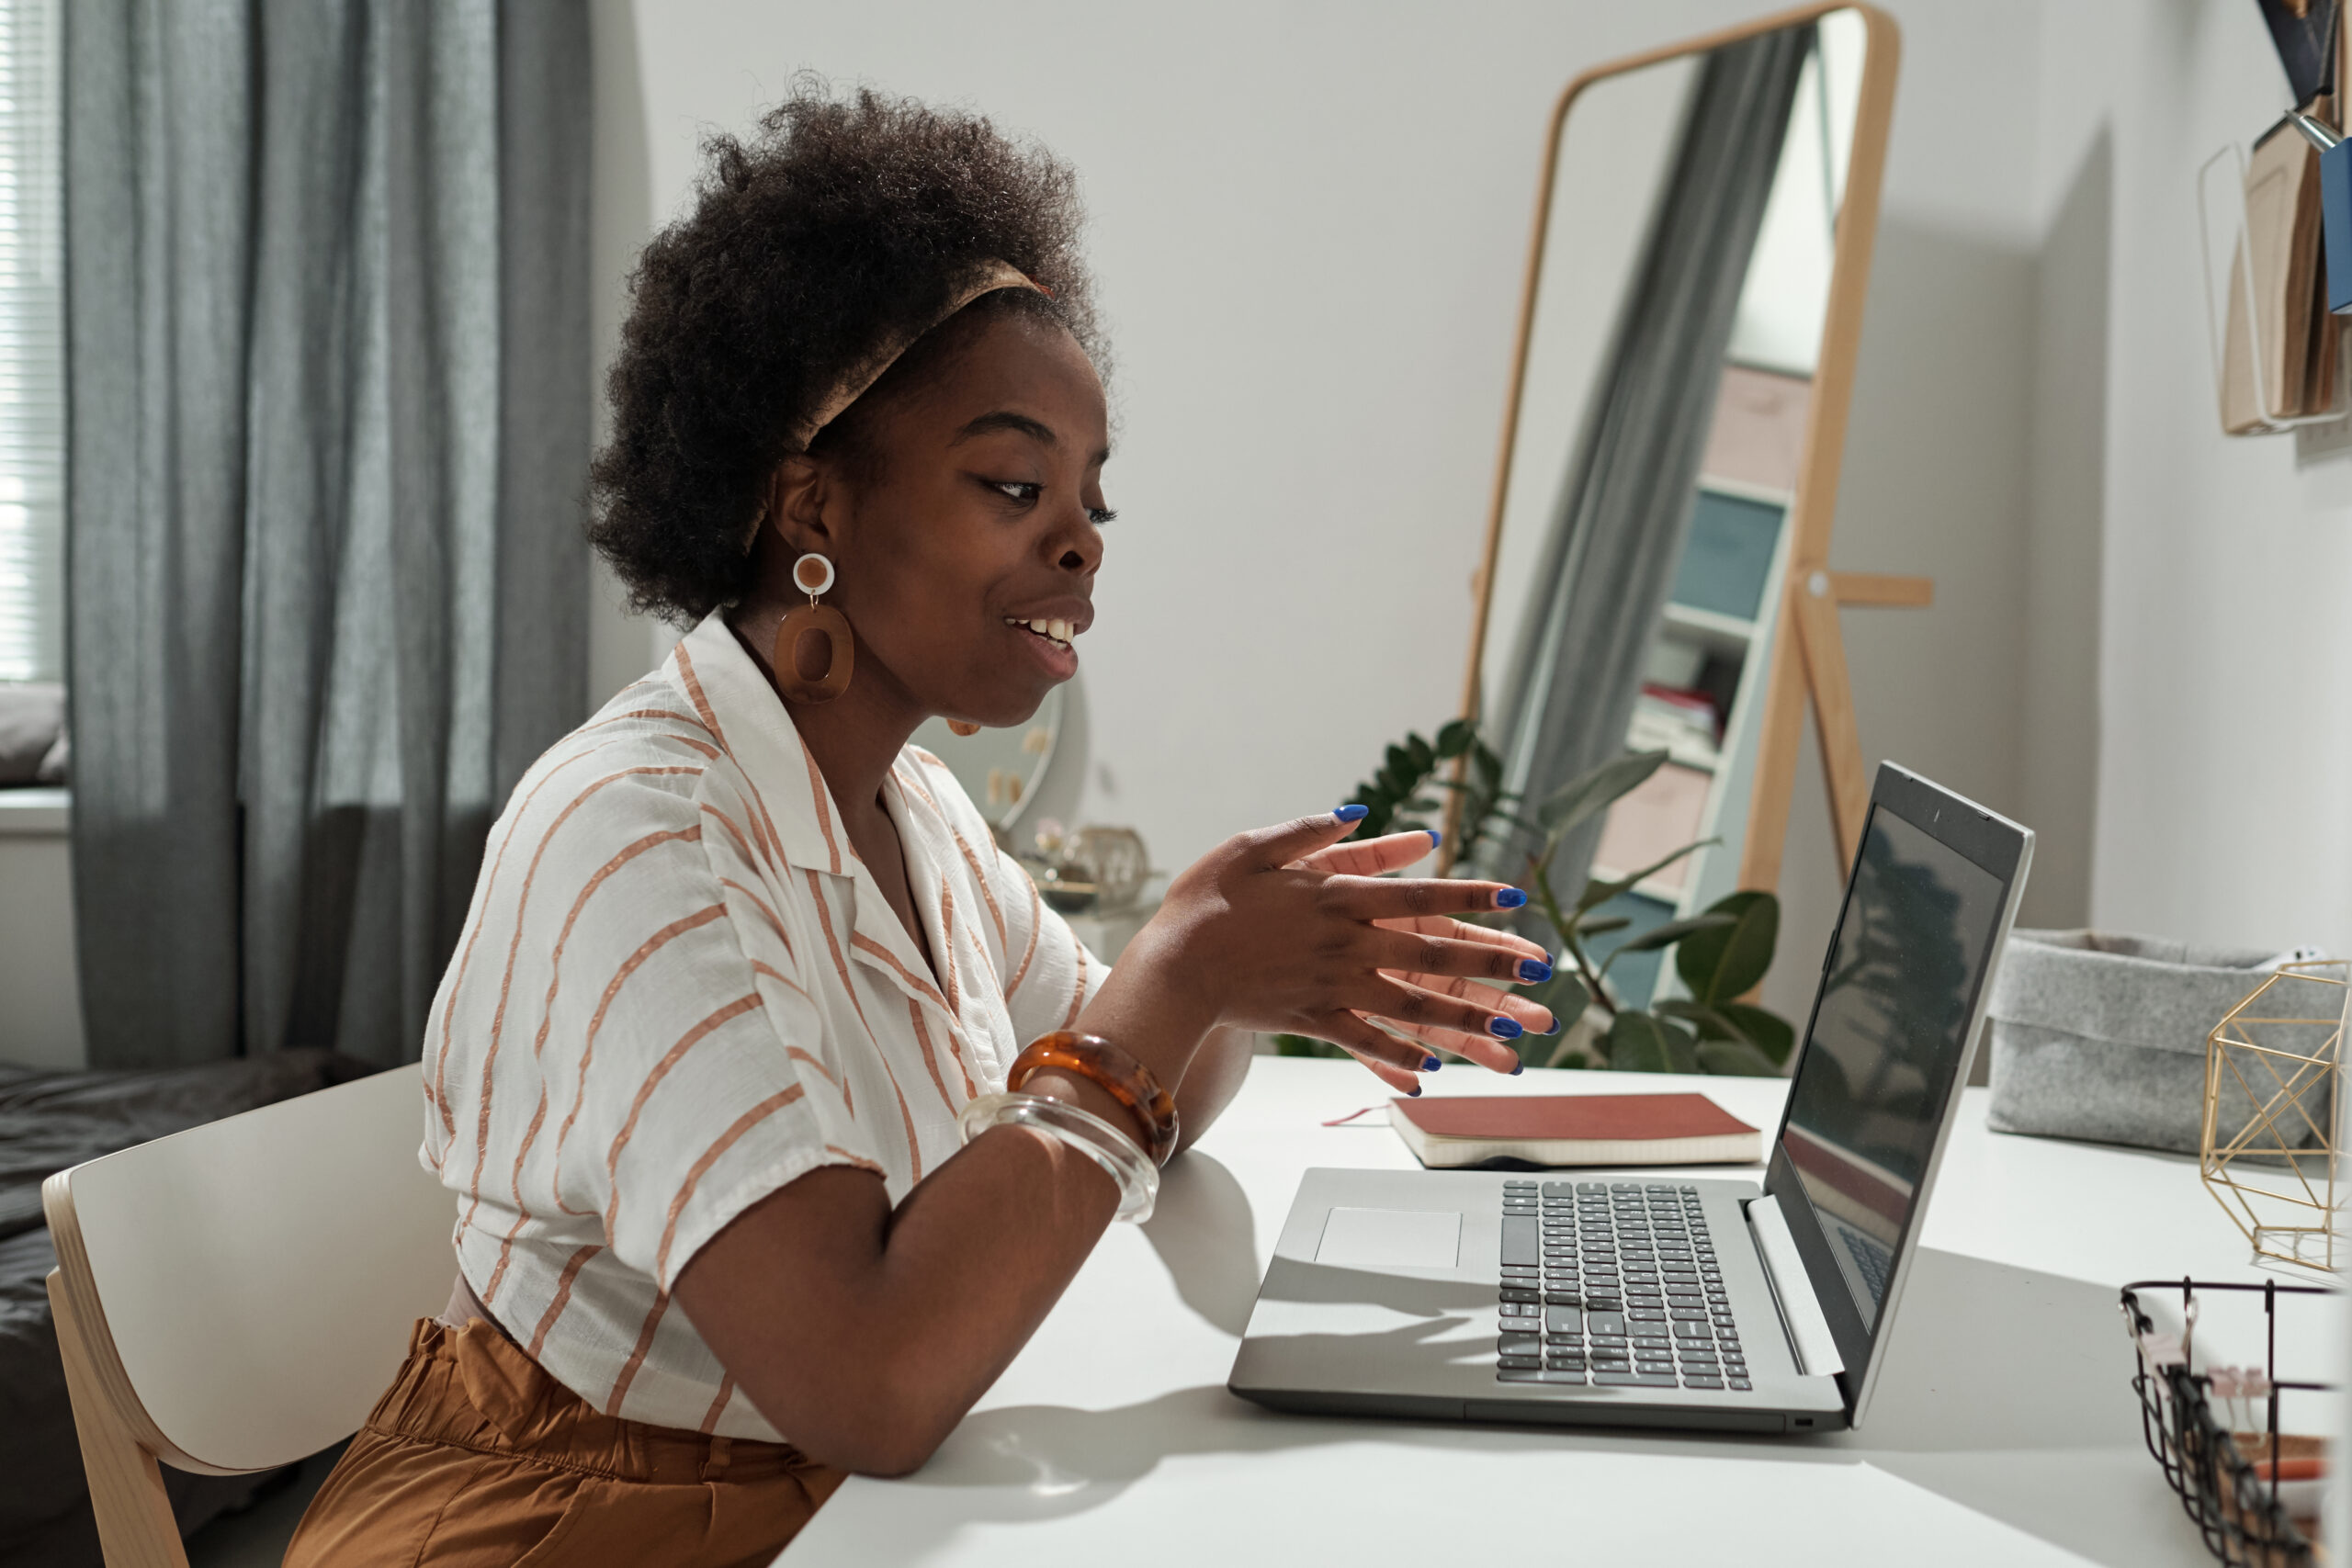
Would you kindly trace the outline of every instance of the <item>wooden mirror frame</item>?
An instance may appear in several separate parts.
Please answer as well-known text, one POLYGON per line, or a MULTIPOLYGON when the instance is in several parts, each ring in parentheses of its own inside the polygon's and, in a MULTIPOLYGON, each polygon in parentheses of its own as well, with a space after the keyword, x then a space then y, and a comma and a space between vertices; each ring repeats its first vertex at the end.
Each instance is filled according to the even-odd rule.
MULTIPOLYGON (((1479 713, 1484 651, 1557 167, 1567 115, 1584 90, 1604 79, 1851 10, 1864 24, 1866 44, 1844 198, 1839 209, 1821 343, 1788 520, 1790 545, 1768 672, 1738 881, 1741 888, 1774 889, 1779 880, 1807 700, 1815 713, 1841 880, 1856 852, 1871 794, 1858 736, 1838 612, 1844 605, 1926 605, 1933 595, 1928 579, 1837 572, 1827 566, 1830 539, 1879 213, 1880 197, 1900 54, 1900 29, 1887 13, 1860 0, 1834 0, 1804 6, 1591 68, 1568 83, 1550 116, 1484 552, 1473 582, 1474 615, 1462 714, 1474 719, 1479 713)), ((1446 812, 1448 856, 1458 839, 1459 791, 1454 791, 1446 812)))

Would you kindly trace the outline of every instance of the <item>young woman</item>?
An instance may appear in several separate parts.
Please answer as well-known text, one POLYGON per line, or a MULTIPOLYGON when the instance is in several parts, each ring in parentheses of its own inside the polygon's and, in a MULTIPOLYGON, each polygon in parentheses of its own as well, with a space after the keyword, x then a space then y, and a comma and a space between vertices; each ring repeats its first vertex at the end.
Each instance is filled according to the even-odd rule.
POLYGON ((1251 1031, 1285 1030, 1336 1041, 1407 1094, 1442 1048, 1500 1073, 1519 1068, 1508 1040, 1555 1021, 1499 987, 1549 975, 1540 948, 1453 918, 1522 901, 1498 884, 1384 877, 1428 852, 1426 834, 1342 845, 1359 808, 1237 835, 1183 873, 1114 972, 1072 938, 938 761, 907 743, 923 719, 1018 726, 1074 671, 1104 548, 1107 416, 1071 172, 970 117, 805 88, 745 142, 716 138, 696 206, 647 248, 611 389, 615 434, 594 468, 594 542, 644 607, 694 626, 668 661, 537 762, 493 829, 469 917, 424 1042, 424 1159, 456 1195, 458 1288, 310 1510, 288 1563, 764 1562, 849 1471, 895 1475, 919 1466, 1023 1344, 1114 1218, 1141 1212, 1171 1150, 1205 1131, 1242 1081, 1251 1031))

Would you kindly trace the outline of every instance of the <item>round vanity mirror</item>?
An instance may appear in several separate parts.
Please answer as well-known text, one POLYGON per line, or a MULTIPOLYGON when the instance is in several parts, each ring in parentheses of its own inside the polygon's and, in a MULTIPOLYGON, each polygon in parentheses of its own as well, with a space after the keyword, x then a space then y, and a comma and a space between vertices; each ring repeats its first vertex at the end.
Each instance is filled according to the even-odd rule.
POLYGON ((955 735, 944 718, 928 719, 913 735, 912 743, 933 752, 947 765, 988 821, 998 829, 1009 829, 1034 796, 1045 776, 1062 729, 1066 692, 1057 686, 1049 692, 1028 724, 1015 728, 984 728, 970 736, 955 735))

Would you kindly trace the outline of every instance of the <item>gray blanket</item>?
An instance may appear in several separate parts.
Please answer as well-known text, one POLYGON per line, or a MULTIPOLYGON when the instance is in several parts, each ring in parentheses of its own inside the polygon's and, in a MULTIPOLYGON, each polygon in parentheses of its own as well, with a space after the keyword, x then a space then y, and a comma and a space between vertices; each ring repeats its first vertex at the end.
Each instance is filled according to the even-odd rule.
MULTIPOLYGON (((296 1050, 259 1058, 157 1071, 55 1073, 0 1066, 0 1562, 14 1568, 103 1568, 44 1280, 56 1260, 40 1211, 40 1183, 57 1170, 198 1124, 361 1076, 374 1069, 322 1050, 296 1050)), ((291 1472, 240 1477, 198 1476, 164 1467, 163 1472, 183 1533, 251 1501, 291 1472)))

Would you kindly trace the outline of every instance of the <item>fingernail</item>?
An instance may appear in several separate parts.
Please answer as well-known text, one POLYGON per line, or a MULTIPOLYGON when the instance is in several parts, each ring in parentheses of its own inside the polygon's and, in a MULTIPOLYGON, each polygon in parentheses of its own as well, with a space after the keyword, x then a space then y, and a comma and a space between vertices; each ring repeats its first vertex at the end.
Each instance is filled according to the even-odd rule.
POLYGON ((1441 1059, 1432 1055, 1425 1056, 1420 1069, 1425 1072, 1434 1072, 1440 1069, 1442 1065, 1441 1059))
POLYGON ((1432 841, 1432 849, 1442 844, 1443 840, 1442 833, 1436 829, 1425 829, 1432 841))
POLYGON ((1556 1013, 1552 1013, 1552 1025, 1549 1029, 1540 1032, 1546 1036, 1555 1036, 1562 1032, 1563 1021, 1556 1013))
POLYGON ((1553 976, 1553 968, 1548 962, 1529 959, 1521 961, 1518 966, 1518 974, 1521 980, 1530 983, 1536 983, 1547 980, 1553 976))
POLYGON ((1525 1064, 1523 1060, 1516 1062, 1510 1072, 1510 1076, 1518 1076, 1524 1073, 1525 1064))
POLYGON ((1520 1037, 1524 1032, 1521 1025, 1510 1018, 1498 1015, 1490 1018, 1487 1027, 1490 1032, 1499 1038, 1508 1040, 1520 1037))
POLYGON ((1337 808, 1333 814, 1336 819, 1344 822, 1351 822, 1360 821, 1369 814, 1369 807, 1360 804, 1349 804, 1337 808))
POLYGON ((1422 1092, 1420 1087, 1415 1086, 1408 1090, 1408 1097, 1419 1097, 1422 1092))
POLYGON ((1518 908, 1527 904, 1527 895, 1516 887, 1506 887, 1496 894, 1494 899, 1495 907, 1500 908, 1518 908))

